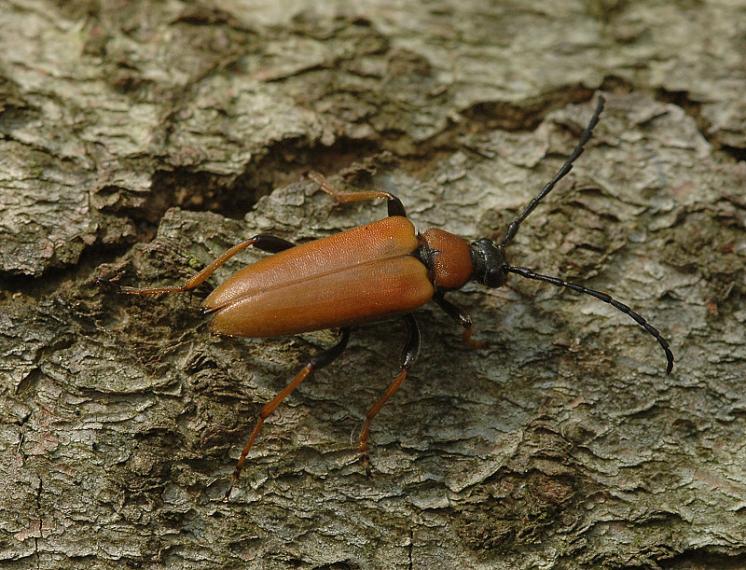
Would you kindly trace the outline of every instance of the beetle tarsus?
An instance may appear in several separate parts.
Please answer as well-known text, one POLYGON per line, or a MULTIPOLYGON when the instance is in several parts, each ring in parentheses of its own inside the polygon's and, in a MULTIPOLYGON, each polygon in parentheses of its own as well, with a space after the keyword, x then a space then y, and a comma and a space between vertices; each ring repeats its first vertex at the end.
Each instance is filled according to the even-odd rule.
POLYGON ((362 467, 363 472, 368 479, 372 476, 372 469, 369 455, 366 450, 366 452, 359 452, 359 460, 362 467))
POLYGON ((462 337, 465 345, 470 348, 475 350, 484 349, 489 347, 489 342, 483 340, 479 340, 472 338, 474 330, 473 325, 468 325, 470 326, 464 328, 462 337))
POLYGON ((115 283, 108 279, 101 277, 97 277, 95 280, 95 284, 99 287, 103 289, 120 292, 121 288, 120 284, 115 283))
POLYGON ((234 488, 238 481, 238 476, 234 473, 231 478, 231 481, 227 490, 224 495, 223 500, 223 502, 228 502, 230 498, 230 496, 234 488))

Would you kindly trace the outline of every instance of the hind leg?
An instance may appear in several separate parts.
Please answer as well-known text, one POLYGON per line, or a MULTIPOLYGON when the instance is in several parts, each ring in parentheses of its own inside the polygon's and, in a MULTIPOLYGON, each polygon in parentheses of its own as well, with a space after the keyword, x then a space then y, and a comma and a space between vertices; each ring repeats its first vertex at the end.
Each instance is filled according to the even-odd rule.
POLYGON ((314 357, 296 375, 286 387, 282 390, 269 402, 264 405, 244 447, 235 468, 230 486, 225 495, 227 500, 233 488, 237 483, 250 451, 263 426, 265 421, 288 396, 294 392, 300 384, 317 370, 331 363, 343 353, 349 340, 350 328, 344 328, 340 339, 337 344, 314 357))
POLYGON ((131 295, 155 296, 167 293, 185 292, 195 289, 205 281, 221 266, 238 253, 252 246, 270 253, 276 253, 294 247, 293 243, 275 236, 264 234, 259 234, 230 248, 199 272, 186 281, 183 285, 177 286, 150 288, 140 288, 120 287, 119 290, 123 293, 131 295))

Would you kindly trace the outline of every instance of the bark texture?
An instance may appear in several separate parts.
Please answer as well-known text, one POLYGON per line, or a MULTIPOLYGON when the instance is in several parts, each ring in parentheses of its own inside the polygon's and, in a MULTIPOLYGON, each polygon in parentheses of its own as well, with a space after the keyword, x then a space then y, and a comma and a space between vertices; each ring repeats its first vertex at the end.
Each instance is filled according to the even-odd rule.
MULTIPOLYGON (((472 0, 317 2, 294 0, 167 2, 0 0, 0 562, 3 568, 497 568, 746 568, 746 271, 746 8, 741 0, 495 2, 472 0), (440 227, 469 238, 494 237, 551 176, 577 140, 600 88, 609 102, 590 147, 571 174, 527 222, 510 250, 511 262, 608 291, 642 313, 671 340, 678 364, 668 377, 661 350, 626 317, 594 299, 515 278, 499 291, 470 286, 450 298, 470 311, 488 348, 470 352, 461 343, 458 327, 432 306, 418 312, 424 346, 413 374, 372 425, 373 478, 363 476, 353 444, 364 414, 395 374, 405 328, 396 321, 357 329, 343 358, 308 381, 271 417, 229 502, 222 501, 234 463, 259 409, 309 357, 335 340, 330 332, 266 341, 212 337, 198 307, 205 292, 157 299, 126 298, 96 286, 97 276, 145 286, 178 283, 233 244, 261 231, 293 240, 310 240, 384 215, 383 205, 336 206, 300 174, 313 167, 347 189, 383 188, 399 195, 419 228, 440 227)), ((219 272, 212 285, 261 254, 248 251, 219 272)))

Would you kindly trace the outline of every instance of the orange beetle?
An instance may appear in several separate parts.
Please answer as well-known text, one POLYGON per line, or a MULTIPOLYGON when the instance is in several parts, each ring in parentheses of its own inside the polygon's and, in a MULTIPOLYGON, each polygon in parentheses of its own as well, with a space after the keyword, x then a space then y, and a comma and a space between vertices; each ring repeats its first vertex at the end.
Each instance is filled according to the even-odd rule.
POLYGON ((164 293, 189 291, 197 287, 233 255, 251 246, 274 254, 238 271, 213 291, 203 303, 206 312, 215 314, 210 326, 213 332, 229 336, 269 337, 329 328, 341 328, 341 337, 337 344, 311 359, 286 387, 264 406, 237 463, 227 497, 239 476, 248 454, 266 419, 312 372, 330 363, 345 350, 351 326, 395 315, 402 315, 408 327, 408 339, 402 355, 400 371, 377 402, 368 411, 359 438, 359 452, 367 471, 370 423, 386 401, 398 390, 416 359, 420 343, 420 333, 412 311, 432 300, 463 326, 465 343, 480 346, 471 339, 472 323, 470 316, 445 299, 445 292, 460 288, 471 279, 490 287, 502 287, 510 273, 591 295, 630 316, 662 346, 667 359, 667 374, 672 370, 674 358, 667 342, 643 317, 607 294, 508 264, 504 248, 511 243, 521 224, 540 202, 571 169, 574 161, 582 154, 603 109, 604 99, 599 97, 596 108, 575 149, 554 177, 510 225, 499 245, 485 238, 471 243, 444 230, 430 229, 418 236, 398 198, 387 192, 337 192, 322 175, 313 172, 308 175, 339 203, 385 198, 389 206, 387 218, 312 242, 296 245, 275 236, 260 234, 231 248, 182 286, 144 289, 122 288, 123 292, 135 295, 158 295, 164 293))

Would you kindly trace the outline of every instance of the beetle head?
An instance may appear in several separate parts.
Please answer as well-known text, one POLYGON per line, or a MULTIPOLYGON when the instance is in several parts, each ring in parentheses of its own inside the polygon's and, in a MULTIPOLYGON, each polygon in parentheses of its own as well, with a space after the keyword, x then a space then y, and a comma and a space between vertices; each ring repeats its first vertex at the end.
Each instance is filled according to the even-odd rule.
POLYGON ((484 285, 491 288, 496 288, 501 286, 506 282, 508 271, 507 269, 508 265, 505 258, 503 246, 496 245, 489 239, 483 238, 471 243, 471 255, 473 268, 472 279, 478 281, 484 285))

